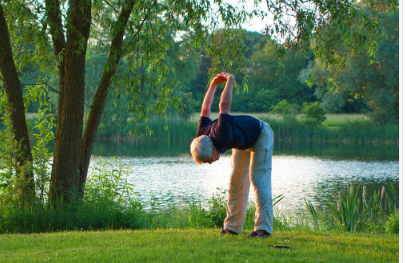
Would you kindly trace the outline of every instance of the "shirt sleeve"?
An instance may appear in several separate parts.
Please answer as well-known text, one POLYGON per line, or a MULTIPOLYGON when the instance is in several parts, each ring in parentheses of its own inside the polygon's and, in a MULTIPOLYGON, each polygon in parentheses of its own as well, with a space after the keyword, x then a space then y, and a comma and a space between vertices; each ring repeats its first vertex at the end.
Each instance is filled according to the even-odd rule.
POLYGON ((212 121, 211 119, 205 116, 201 116, 200 118, 198 127, 197 132, 197 136, 200 136, 204 134, 204 127, 211 123, 212 121))
POLYGON ((234 120, 234 116, 227 114, 220 114, 218 118, 218 130, 225 136, 233 134, 234 120))
POLYGON ((227 114, 220 114, 218 118, 218 125, 215 134, 216 143, 222 148, 229 148, 234 138, 234 116, 227 114))

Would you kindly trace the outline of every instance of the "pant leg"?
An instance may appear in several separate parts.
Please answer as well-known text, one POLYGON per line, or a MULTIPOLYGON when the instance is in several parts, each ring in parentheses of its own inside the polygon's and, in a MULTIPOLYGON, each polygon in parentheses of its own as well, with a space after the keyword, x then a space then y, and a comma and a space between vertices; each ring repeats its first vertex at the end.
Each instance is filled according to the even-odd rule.
POLYGON ((262 131, 258 139, 251 149, 250 174, 250 179, 252 183, 255 195, 255 204, 256 208, 255 219, 255 225, 254 230, 264 230, 271 234, 273 229, 273 208, 272 199, 271 180, 272 160, 273 144, 274 140, 273 135, 273 131, 267 123, 263 123, 262 131))
POLYGON ((245 150, 232 149, 232 169, 230 178, 228 194, 227 211, 227 216, 224 222, 224 229, 228 229, 240 234, 242 231, 244 221, 246 213, 247 205, 249 194, 250 183, 249 178, 249 174, 250 152, 244 151, 245 150))

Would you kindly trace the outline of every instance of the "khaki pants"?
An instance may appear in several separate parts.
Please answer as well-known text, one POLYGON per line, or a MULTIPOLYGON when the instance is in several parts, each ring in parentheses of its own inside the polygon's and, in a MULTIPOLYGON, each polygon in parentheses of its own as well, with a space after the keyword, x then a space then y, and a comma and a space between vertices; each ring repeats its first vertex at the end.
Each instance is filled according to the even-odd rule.
POLYGON ((266 122, 261 122, 262 127, 261 132, 256 142, 251 148, 244 150, 232 149, 232 170, 230 178, 228 199, 227 206, 227 216, 224 222, 224 229, 228 229, 240 234, 242 232, 243 224, 245 218, 249 193, 250 183, 252 183, 255 196, 255 205, 256 207, 254 231, 260 230, 264 230, 271 234, 273 229, 273 210, 271 184, 272 157, 274 137, 271 127, 266 122))

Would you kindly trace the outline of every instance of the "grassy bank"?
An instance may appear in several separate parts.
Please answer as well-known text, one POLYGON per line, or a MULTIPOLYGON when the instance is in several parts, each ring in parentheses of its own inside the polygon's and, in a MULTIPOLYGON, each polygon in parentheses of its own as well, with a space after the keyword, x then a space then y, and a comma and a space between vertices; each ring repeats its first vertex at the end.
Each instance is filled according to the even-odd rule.
POLYGON ((361 234, 328 233, 296 231, 275 231, 272 238, 264 239, 245 239, 246 232, 239 236, 218 236, 219 229, 208 229, 206 230, 160 230, 81 232, 64 232, 47 234, 15 235, 0 235, 0 262, 154 262, 271 262, 394 262, 398 261, 399 253, 399 240, 397 235, 376 236, 361 234), (290 248, 276 248, 271 245, 288 246, 290 248))

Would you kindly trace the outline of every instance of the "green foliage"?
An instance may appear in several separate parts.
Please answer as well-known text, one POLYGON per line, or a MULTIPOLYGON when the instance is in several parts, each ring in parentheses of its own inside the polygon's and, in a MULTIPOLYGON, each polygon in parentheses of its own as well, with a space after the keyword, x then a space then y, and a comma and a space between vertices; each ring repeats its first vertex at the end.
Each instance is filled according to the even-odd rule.
POLYGON ((387 185, 389 191, 386 191, 384 185, 381 190, 374 191, 369 197, 366 186, 363 186, 363 191, 360 197, 360 186, 348 186, 346 190, 342 193, 337 190, 337 199, 327 201, 329 210, 322 211, 317 210, 311 202, 305 200, 308 211, 312 218, 314 230, 331 229, 341 229, 350 232, 365 232, 380 233, 385 231, 390 232, 395 232, 398 228, 398 217, 399 197, 393 185, 391 183, 387 185))
MULTIPOLYGON (((306 85, 300 82, 297 77, 300 71, 307 68, 308 60, 301 50, 288 49, 282 57, 278 52, 279 45, 273 41, 269 40, 263 47, 255 49, 249 61, 249 76, 248 74, 250 88, 248 93, 240 96, 244 99, 240 103, 248 105, 247 111, 252 112, 267 112, 270 107, 285 99, 291 103, 300 105, 304 102, 313 100, 313 96, 314 90, 309 89, 306 85)), ((239 110, 236 104, 234 109, 239 110)))
MULTIPOLYGON (((246 58, 247 47, 245 44, 245 31, 241 29, 236 30, 234 29, 227 29, 223 30, 219 30, 211 34, 209 43, 207 47, 207 54, 211 56, 211 66, 208 74, 213 77, 220 72, 229 72, 242 79, 242 86, 244 91, 247 91, 246 58)), ((236 82, 235 88, 238 89, 238 83, 236 82)), ((206 84, 209 85, 210 81, 206 84)))
POLYGON ((356 216, 359 212, 360 206, 360 200, 358 199, 359 187, 355 188, 352 186, 346 191, 345 195, 338 194, 338 199, 336 203, 327 203, 330 209, 339 221, 339 223, 343 225, 346 231, 353 232, 355 231, 359 222, 358 221, 356 216))
POLYGON ((105 162, 98 161, 86 186, 85 195, 83 200, 77 200, 66 205, 62 204, 58 204, 51 206, 46 202, 39 200, 30 207, 16 209, 15 202, 11 202, 6 196, 0 195, 0 233, 19 232, 29 233, 36 232, 70 230, 111 229, 134 228, 140 228, 144 226, 147 219, 141 205, 132 190, 132 184, 127 179, 129 172, 127 167, 113 161, 105 162))
POLYGON ((218 188, 216 189, 220 192, 217 192, 208 202, 209 206, 209 210, 208 211, 210 220, 211 220, 214 227, 218 227, 222 228, 224 220, 226 217, 226 203, 227 199, 226 198, 226 194, 227 190, 222 191, 218 188))
MULTIPOLYGON (((370 11, 369 7, 363 7, 358 12, 371 13, 380 21, 375 26, 377 30, 374 41, 372 54, 368 53, 363 49, 359 49, 354 42, 348 46, 336 50, 336 55, 341 57, 344 60, 341 66, 332 65, 328 66, 323 65, 318 57, 308 66, 308 70, 302 71, 300 77, 301 81, 305 81, 309 84, 315 86, 317 97, 322 100, 325 108, 329 111, 362 112, 366 112, 375 123, 382 124, 393 123, 398 121, 399 113, 399 82, 398 57, 399 47, 398 10, 395 8, 389 12, 384 8, 379 8, 370 11), (329 92, 334 94, 332 97, 329 92)), ((363 29, 359 23, 353 23, 348 28, 354 32, 362 31, 363 29)))
POLYGON ((52 143, 54 139, 55 122, 56 120, 52 105, 49 101, 48 95, 49 91, 47 87, 42 85, 37 85, 33 86, 27 86, 26 93, 27 93, 26 97, 30 104, 36 103, 38 106, 37 111, 33 118, 31 134, 34 139, 32 148, 34 172, 36 176, 36 188, 39 193, 39 200, 43 202, 47 195, 47 190, 49 186, 50 176, 50 170, 52 153, 50 149, 52 143))
POLYGON ((273 113, 277 113, 282 115, 284 120, 288 122, 289 121, 291 121, 295 122, 296 121, 296 117, 298 114, 299 110, 299 106, 296 104, 292 104, 287 101, 287 100, 283 100, 281 101, 271 108, 272 109, 271 112, 273 113))
POLYGON ((395 211, 397 212, 391 214, 387 222, 386 223, 386 231, 390 233, 394 233, 398 234, 399 232, 399 211, 395 211))
POLYGON ((5 200, 4 203, 13 200, 15 195, 14 183, 15 177, 15 169, 13 159, 13 152, 11 136, 10 127, 11 127, 10 122, 8 111, 5 110, 7 106, 6 97, 3 90, 0 90, 0 111, 1 123, 3 127, 0 130, 0 200, 5 200))
POLYGON ((136 206, 137 201, 134 197, 133 187, 134 185, 128 181, 129 169, 127 166, 117 162, 113 159, 110 161, 102 162, 100 157, 96 162, 90 173, 91 175, 86 185, 85 194, 84 199, 90 203, 96 202, 100 200, 104 200, 111 203, 116 203, 123 205, 135 204, 136 206))
POLYGON ((314 125, 318 126, 322 124, 326 119, 326 113, 319 102, 307 103, 305 102, 301 111, 304 115, 303 122, 308 125, 314 125))

